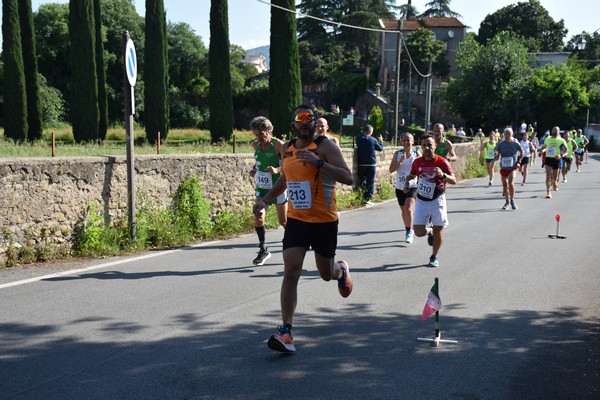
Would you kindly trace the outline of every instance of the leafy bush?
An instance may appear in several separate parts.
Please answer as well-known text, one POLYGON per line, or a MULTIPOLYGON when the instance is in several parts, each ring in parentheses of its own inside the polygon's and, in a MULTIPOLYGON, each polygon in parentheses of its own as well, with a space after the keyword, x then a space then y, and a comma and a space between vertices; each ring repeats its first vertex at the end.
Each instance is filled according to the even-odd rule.
POLYGON ((233 210, 225 210, 217 213, 214 219, 214 224, 212 232, 212 236, 222 238, 228 238, 243 232, 250 232, 254 230, 254 217, 250 206, 248 205, 247 207, 233 210))
POLYGON ((337 196, 336 201, 336 207, 338 211, 343 211, 362 207, 365 203, 362 191, 358 190, 359 191, 353 191, 347 194, 341 194, 337 196))
POLYGON ((40 98, 42 110, 44 126, 50 126, 54 127, 63 125, 66 118, 65 109, 65 104, 61 91, 55 88, 47 85, 47 80, 43 75, 39 74, 40 92, 40 98))
POLYGON ((378 135, 384 136, 385 130, 383 116, 381 109, 378 105, 373 106, 369 115, 369 124, 373 126, 374 130, 373 136, 380 136, 378 135))
POLYGON ((204 117, 198 107, 190 104, 185 97, 185 94, 176 88, 172 87, 170 91, 169 101, 170 111, 170 123, 172 128, 198 128, 205 123, 204 117))
POLYGON ((206 238, 212 229, 211 206, 200 189, 198 177, 192 177, 181 182, 173 197, 173 206, 172 210, 177 228, 178 237, 190 239, 206 238))
POLYGON ((90 204, 84 214, 76 224, 73 234, 74 236, 74 243, 73 250, 78 254, 88 256, 95 256, 113 254, 117 254, 119 249, 116 239, 117 237, 116 230, 105 223, 104 219, 101 213, 97 212, 95 204, 90 204))
POLYGON ((462 172, 461 177, 463 179, 469 179, 479 177, 487 176, 487 171, 484 163, 478 160, 478 158, 471 153, 468 153, 467 158, 467 162, 465 170, 462 172))
POLYGON ((386 200, 391 198, 395 196, 395 187, 391 184, 389 180, 382 180, 380 184, 380 187, 378 192, 376 196, 378 200, 386 200))

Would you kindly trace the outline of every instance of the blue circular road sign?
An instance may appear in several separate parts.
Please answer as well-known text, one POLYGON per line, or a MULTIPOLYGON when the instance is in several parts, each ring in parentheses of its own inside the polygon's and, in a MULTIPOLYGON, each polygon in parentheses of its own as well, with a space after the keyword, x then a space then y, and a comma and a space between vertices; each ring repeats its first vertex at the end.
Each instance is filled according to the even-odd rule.
POLYGON ((131 86, 135 86, 137 75, 137 61, 134 43, 130 38, 127 42, 125 52, 125 66, 127 78, 131 86))

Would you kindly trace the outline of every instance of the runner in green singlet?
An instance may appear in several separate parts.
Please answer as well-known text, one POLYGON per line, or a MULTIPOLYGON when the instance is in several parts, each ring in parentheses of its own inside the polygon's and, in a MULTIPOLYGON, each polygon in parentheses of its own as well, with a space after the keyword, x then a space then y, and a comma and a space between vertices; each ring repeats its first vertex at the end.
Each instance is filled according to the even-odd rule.
POLYGON ((497 144, 495 132, 491 131, 486 141, 483 137, 481 139, 480 150, 483 154, 486 164, 486 166, 489 178, 489 186, 493 185, 493 180, 495 161, 495 153, 494 151, 497 144))
POLYGON ((452 143, 444 137, 444 125, 440 123, 436 123, 433 128, 433 134, 436 144, 435 154, 439 155, 445 158, 449 161, 456 161, 457 159, 452 143))
POLYGON ((549 137, 546 138, 542 147, 542 151, 545 152, 545 159, 544 163, 546 175, 546 198, 552 198, 550 191, 551 185, 556 192, 558 189, 558 179, 561 159, 567 151, 567 144, 564 139, 560 135, 560 127, 557 126, 553 127, 549 137))
MULTIPOLYGON (((281 161, 280 157, 283 141, 272 137, 273 126, 271 122, 265 117, 260 116, 253 119, 250 123, 250 127, 258 139, 251 144, 255 150, 254 157, 256 162, 249 174, 255 179, 256 185, 256 198, 263 198, 269 191, 281 176, 281 161)), ((255 228, 259 241, 259 249, 257 257, 253 260, 253 264, 258 265, 263 265, 265 261, 272 256, 265 243, 265 226, 266 208, 260 213, 255 215, 255 228)), ((285 227, 287 220, 287 190, 283 194, 272 200, 269 204, 275 204, 280 225, 285 227)))
POLYGON ((578 146, 575 140, 571 138, 568 132, 563 133, 563 138, 567 145, 567 152, 563 158, 562 169, 563 183, 567 183, 567 175, 571 168, 572 161, 574 150, 577 150, 578 146))
POLYGON ((581 129, 577 129, 577 132, 574 139, 578 147, 575 151, 576 172, 580 172, 580 169, 586 149, 586 147, 589 142, 587 138, 583 133, 581 129))

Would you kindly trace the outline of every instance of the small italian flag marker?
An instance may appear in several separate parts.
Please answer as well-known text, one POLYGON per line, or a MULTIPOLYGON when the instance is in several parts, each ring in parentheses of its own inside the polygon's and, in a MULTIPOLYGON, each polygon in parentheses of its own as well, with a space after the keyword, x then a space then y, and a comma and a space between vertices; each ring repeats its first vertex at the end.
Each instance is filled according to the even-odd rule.
POLYGON ((435 278, 435 282, 429 293, 426 303, 423 310, 422 317, 422 321, 430 317, 435 314, 435 338, 417 338, 418 341, 422 341, 431 342, 436 347, 438 347, 440 343, 451 343, 455 344, 459 342, 453 340, 441 339, 440 325, 439 320, 439 311, 442 307, 442 303, 440 299, 439 292, 439 282, 438 278, 435 278))
POLYGON ((435 283, 431 289, 424 307, 422 317, 422 321, 430 317, 442 308, 442 304, 439 297, 438 286, 438 280, 436 277, 435 283))

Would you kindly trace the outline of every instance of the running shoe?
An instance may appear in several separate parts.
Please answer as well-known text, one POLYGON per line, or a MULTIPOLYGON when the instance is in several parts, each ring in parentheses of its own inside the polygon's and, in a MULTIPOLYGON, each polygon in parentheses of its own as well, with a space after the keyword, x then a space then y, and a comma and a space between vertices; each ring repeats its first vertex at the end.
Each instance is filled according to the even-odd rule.
POLYGON ((552 198, 551 192, 549 191, 547 191, 546 195, 546 199, 547 197, 548 199, 552 198))
POLYGON ((261 249, 263 248, 259 249, 257 257, 253 260, 253 264, 259 266, 264 265, 265 261, 271 258, 271 254, 268 250, 267 248, 261 249))
POLYGON ((502 208, 503 210, 507 210, 509 206, 510 203, 507 199, 503 207, 502 208))
POLYGON ((510 203, 512 210, 517 210, 518 208, 513 199, 512 201, 511 199, 510 203))
POLYGON ((352 292, 353 286, 349 271, 349 267, 346 261, 337 261, 343 273, 343 277, 338 280, 338 289, 341 296, 345 298, 349 296, 352 292))
POLYGON ((431 256, 428 264, 426 265, 429 267, 439 267, 439 261, 437 257, 435 256, 431 256))
POLYGON ((558 184, 556 181, 554 184, 553 182, 553 187, 554 191, 558 191, 559 190, 558 185, 558 184))
POLYGON ((409 243, 413 243, 414 235, 413 229, 410 229, 410 228, 406 230, 406 242, 409 243))
POLYGON ((567 183, 567 178, 566 177, 562 179, 564 180, 561 182, 566 183, 567 183))
POLYGON ((277 333, 270 336, 267 343, 269 348, 275 351, 286 353, 292 353, 296 351, 294 343, 293 337, 289 328, 283 325, 279 325, 277 329, 277 333))
POLYGON ((430 229, 427 235, 427 241, 429 245, 429 246, 433 246, 434 242, 433 229, 430 229))
POLYGON ((494 181, 490 180, 488 185, 491 186, 492 186, 493 182, 494 181))

